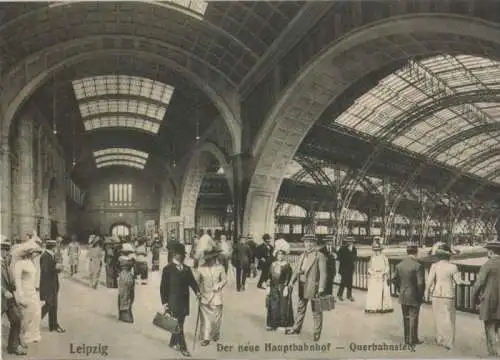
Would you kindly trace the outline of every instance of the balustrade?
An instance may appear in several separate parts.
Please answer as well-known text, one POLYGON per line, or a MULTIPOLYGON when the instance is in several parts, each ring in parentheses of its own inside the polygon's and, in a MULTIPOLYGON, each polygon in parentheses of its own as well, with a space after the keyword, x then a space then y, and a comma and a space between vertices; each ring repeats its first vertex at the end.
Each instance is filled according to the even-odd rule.
MULTIPOLYGON (((460 285, 456 286, 455 306, 458 311, 473 313, 478 313, 478 309, 472 307, 472 286, 477 278, 479 272, 480 266, 476 265, 472 265, 456 264, 463 280, 470 282, 470 285, 460 285)), ((368 256, 361 256, 356 259, 353 281, 353 288, 366 291, 368 287, 368 268, 370 257, 368 256)), ((286 255, 286 260, 290 263, 293 269, 297 264, 301 252, 292 250, 290 254, 286 255)), ((392 279, 396 266, 402 259, 400 258, 389 258, 390 271, 389 278, 392 279)), ((423 258, 422 261, 425 271, 425 277, 427 278, 431 265, 433 262, 431 258, 423 258)), ((395 285, 391 281, 390 286, 390 292, 393 297, 397 297, 397 290, 395 285)), ((339 285, 337 281, 334 280, 335 285, 339 285)))

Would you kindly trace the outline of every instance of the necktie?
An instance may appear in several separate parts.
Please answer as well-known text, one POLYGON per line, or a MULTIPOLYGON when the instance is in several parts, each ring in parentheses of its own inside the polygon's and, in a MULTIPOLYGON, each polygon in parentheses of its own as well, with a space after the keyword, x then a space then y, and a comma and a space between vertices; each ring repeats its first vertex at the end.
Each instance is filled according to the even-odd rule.
POLYGON ((181 271, 182 271, 183 268, 182 265, 177 265, 178 270, 181 271))

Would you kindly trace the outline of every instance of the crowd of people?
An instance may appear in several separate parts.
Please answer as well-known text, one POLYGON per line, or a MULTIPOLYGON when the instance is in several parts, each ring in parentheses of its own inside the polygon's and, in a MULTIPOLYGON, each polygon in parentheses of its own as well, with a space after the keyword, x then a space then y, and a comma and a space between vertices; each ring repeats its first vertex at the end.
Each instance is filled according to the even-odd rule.
MULTIPOLYGON (((136 282, 147 286, 150 258, 152 271, 160 271, 160 252, 164 245, 168 251, 168 264, 161 270, 160 299, 165 312, 177 319, 179 330, 171 335, 170 346, 185 356, 190 356, 184 336, 184 324, 190 310, 190 289, 198 298, 199 324, 196 335, 202 347, 220 340, 224 305, 223 294, 229 277, 234 276, 237 292, 246 292, 246 279, 260 271, 257 288, 266 291, 265 313, 266 319, 265 326, 267 331, 280 331, 287 335, 299 334, 302 329, 308 304, 318 297, 333 296, 333 282, 338 268, 340 281, 336 297, 337 301, 344 301, 344 289, 348 301, 355 301, 352 292, 354 274, 358 272, 357 250, 353 239, 348 237, 338 249, 332 248, 330 239, 321 240, 313 234, 303 236, 304 250, 297 261, 290 262, 291 245, 283 239, 274 240, 266 233, 258 246, 250 236, 242 236, 233 244, 224 234, 205 231, 193 240, 189 254, 185 246, 172 233, 165 244, 157 237, 130 239, 105 238, 94 234, 90 235, 87 246, 89 288, 98 289, 102 268, 106 273, 106 287, 117 288, 118 305, 117 319, 126 323, 134 323, 133 309, 136 282), (193 260, 192 268, 184 263, 188 254, 193 260)), ((372 247, 373 252, 368 264, 368 289, 365 306, 366 314, 394 312, 389 286, 394 285, 398 293, 402 311, 404 343, 413 346, 422 343, 418 335, 419 313, 422 304, 431 299, 437 344, 452 350, 455 340, 455 287, 470 284, 461 278, 457 266, 449 261, 454 251, 445 243, 432 250, 436 260, 431 266, 426 279, 423 263, 418 258, 418 246, 409 243, 406 257, 391 271, 388 258, 383 252, 382 238, 375 238, 372 247)), ((29 343, 41 341, 40 321, 48 313, 49 331, 64 332, 58 321, 57 310, 59 283, 58 275, 63 269, 61 239, 41 241, 35 234, 29 234, 26 239, 11 246, 10 241, 2 240, 2 314, 6 313, 11 325, 9 333, 7 351, 13 354, 24 355, 29 343)), ((481 269, 473 288, 473 300, 481 303, 480 318, 484 323, 489 355, 498 355, 495 339, 500 330, 500 243, 496 241, 486 244, 489 260, 481 269)), ((69 276, 78 275, 82 246, 73 237, 66 247, 69 276)), ((323 313, 311 305, 313 320, 313 341, 320 340, 323 324, 323 313)))

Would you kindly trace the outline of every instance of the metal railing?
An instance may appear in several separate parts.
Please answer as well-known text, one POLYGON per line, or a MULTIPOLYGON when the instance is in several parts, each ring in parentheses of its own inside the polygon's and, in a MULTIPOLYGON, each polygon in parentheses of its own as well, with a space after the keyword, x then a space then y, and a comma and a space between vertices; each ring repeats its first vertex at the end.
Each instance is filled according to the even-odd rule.
MULTIPOLYGON (((458 311, 473 313, 478 313, 478 309, 472 307, 472 286, 478 275, 480 266, 476 265, 472 265, 456 264, 461 275, 462 280, 469 281, 471 285, 460 285, 456 286, 455 306, 458 311)), ((362 257, 357 258, 355 262, 355 267, 353 279, 353 288, 366 291, 368 287, 368 269, 370 257, 362 257)), ((300 254, 299 252, 294 251, 286 256, 287 261, 291 264, 293 269, 297 264, 300 254)), ((390 267, 389 278, 392 279, 397 264, 403 259, 399 258, 389 258, 389 265, 390 267)), ((428 274, 433 261, 426 259, 421 259, 425 269, 425 278, 427 279, 428 274)), ((396 285, 392 283, 390 285, 390 291, 392 296, 397 297, 396 285)), ((334 284, 339 285, 337 281, 334 280, 334 284)), ((338 267, 338 260, 337 262, 337 269, 338 267)))

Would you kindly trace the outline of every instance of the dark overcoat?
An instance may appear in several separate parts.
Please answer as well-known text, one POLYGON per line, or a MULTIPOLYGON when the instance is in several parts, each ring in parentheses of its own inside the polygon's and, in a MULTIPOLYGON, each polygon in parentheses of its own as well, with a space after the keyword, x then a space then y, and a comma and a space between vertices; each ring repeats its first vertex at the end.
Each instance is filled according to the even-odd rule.
POLYGON ((408 256, 396 265, 395 273, 392 280, 395 284, 399 292, 399 300, 402 305, 418 306, 421 305, 424 299, 425 285, 425 274, 423 265, 412 256, 408 256))
POLYGON ((357 257, 357 249, 353 246, 352 250, 349 250, 348 246, 343 246, 338 250, 339 266, 339 273, 340 275, 348 277, 353 275, 355 266, 355 261, 357 257))
POLYGON ((250 247, 247 243, 246 243, 239 242, 234 245, 232 255, 232 262, 233 266, 238 267, 244 267, 249 266, 252 260, 252 251, 250 247))
POLYGON ((481 267, 478 277, 473 286, 472 293, 474 304, 480 303, 480 320, 487 321, 495 320, 500 321, 500 257, 498 256, 490 259, 481 267))
POLYGON ((39 288, 40 292, 40 299, 48 303, 56 299, 59 288, 59 271, 56 267, 57 263, 55 256, 44 250, 40 258, 40 284, 39 288))
POLYGON ((184 265, 180 271, 175 263, 170 263, 163 268, 160 286, 160 295, 162 304, 168 304, 173 316, 177 318, 189 315, 190 298, 189 289, 190 287, 195 293, 199 293, 199 288, 191 269, 189 266, 184 265))

